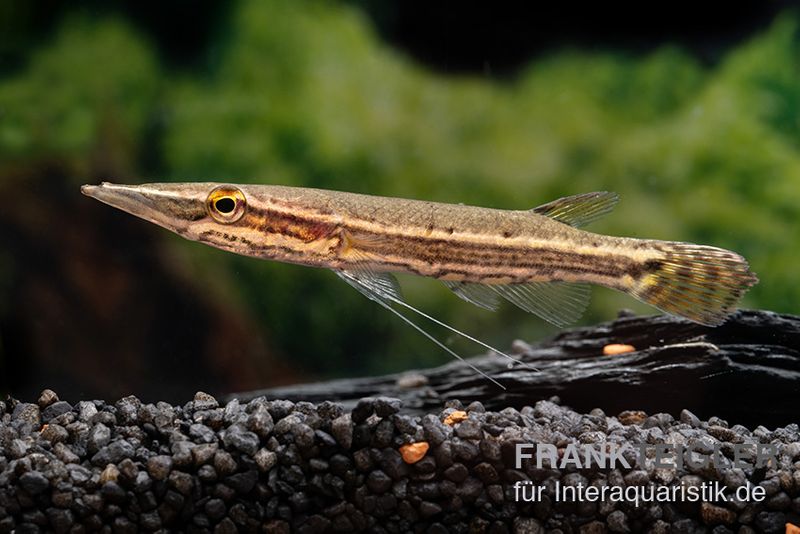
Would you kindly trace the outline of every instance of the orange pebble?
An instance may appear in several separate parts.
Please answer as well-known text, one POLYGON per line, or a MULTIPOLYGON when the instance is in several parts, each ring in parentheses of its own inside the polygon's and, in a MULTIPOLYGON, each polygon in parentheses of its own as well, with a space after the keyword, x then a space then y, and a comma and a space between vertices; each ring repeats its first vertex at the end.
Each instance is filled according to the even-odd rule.
POLYGON ((636 351, 636 349, 633 345, 625 344, 609 344, 603 347, 603 355, 615 355, 627 353, 636 351))
POLYGON ((455 424, 465 420, 468 418, 468 414, 464 411, 455 411, 450 414, 444 419, 444 423, 450 426, 454 426, 455 424))
POLYGON ((404 461, 409 464, 413 464, 421 460, 427 452, 429 448, 429 443, 422 441, 424 442, 419 442, 402 445, 399 449, 399 451, 404 461))
POLYGON ((785 533, 788 534, 800 534, 800 527, 791 523, 786 522, 785 527, 785 533))

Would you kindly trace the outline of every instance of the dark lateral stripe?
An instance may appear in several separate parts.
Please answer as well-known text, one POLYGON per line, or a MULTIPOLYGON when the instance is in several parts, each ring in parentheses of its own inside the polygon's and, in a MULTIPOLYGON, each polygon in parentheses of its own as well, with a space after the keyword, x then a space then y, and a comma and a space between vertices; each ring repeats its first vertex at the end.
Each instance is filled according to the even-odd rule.
MULTIPOLYGON (((369 243, 387 242, 384 251, 375 246, 369 247, 373 252, 379 252, 403 250, 402 244, 420 246, 412 252, 419 258, 429 257, 420 261, 441 261, 437 256, 452 257, 456 249, 466 249, 471 251, 471 255, 484 261, 490 261, 491 257, 506 253, 511 254, 515 253, 523 255, 554 253, 578 257, 581 264, 585 264, 587 259, 596 262, 605 262, 604 266, 609 267, 625 262, 633 270, 635 262, 622 255, 611 256, 596 254, 591 255, 571 253, 567 251, 544 247, 532 248, 526 245, 494 243, 488 246, 484 243, 470 241, 465 239, 445 238, 417 235, 408 232, 388 229, 383 232, 368 231, 362 228, 354 228, 345 221, 342 226, 344 230, 359 237, 364 236, 369 243)), ((255 206, 248 210, 268 220, 283 221, 306 228, 323 227, 329 231, 328 235, 335 230, 330 223, 323 221, 319 214, 317 216, 283 212, 255 206)), ((303 240, 308 235, 302 232, 288 233, 277 228, 279 233, 303 240)), ((570 262, 565 257, 558 261, 570 262)), ((498 235, 498 240, 503 238, 498 235)))
POLYGON ((305 243, 309 243, 321 238, 329 236, 337 230, 335 226, 319 217, 302 216, 297 214, 282 212, 256 206, 249 206, 248 212, 242 220, 244 224, 258 231, 270 234, 278 234, 296 239, 305 243))
POLYGON ((295 248, 284 245, 277 245, 264 242, 255 242, 243 236, 235 235, 218 230, 206 230, 199 234, 198 241, 216 246, 221 245, 211 237, 219 237, 230 243, 236 253, 257 257, 264 257, 292 263, 324 267, 328 267, 331 261, 330 255, 311 250, 295 248), (247 246, 247 251, 240 250, 239 245, 247 246))
MULTIPOLYGON (((396 249, 397 242, 402 242, 421 245, 428 249, 439 247, 443 250, 449 251, 455 245, 480 251, 485 251, 487 247, 485 243, 469 241, 463 238, 443 237, 437 237, 415 234, 413 228, 405 229, 394 227, 386 227, 380 232, 369 230, 350 224, 346 220, 341 225, 342 229, 355 236, 364 237, 372 242, 386 241, 391 244, 389 248, 396 249)), ((261 217, 266 220, 283 221, 306 228, 324 226, 334 232, 333 224, 323 220, 330 212, 314 212, 305 208, 307 214, 301 214, 297 211, 289 213, 260 206, 248 206, 248 212, 261 217)), ((493 243, 490 249, 494 251, 515 251, 527 254, 532 250, 526 245, 493 243)), ((357 220, 376 224, 380 224, 379 220, 363 218, 357 220)), ((499 233, 495 236, 498 240, 505 239, 499 233)), ((433 228, 440 231, 445 231, 441 228, 433 228)), ((538 249, 551 251, 554 249, 538 249)), ((492 233, 486 235, 492 238, 492 233)), ((283 206, 290 207, 284 203, 283 206)))
MULTIPOLYGON (((585 275, 610 279, 617 279, 629 274, 635 277, 643 271, 640 263, 623 255, 577 253, 552 247, 532 247, 520 244, 500 243, 487 244, 458 238, 444 238, 416 235, 400 228, 379 232, 369 231, 345 223, 341 227, 356 237, 358 250, 368 253, 389 270, 403 271, 437 277, 454 275, 474 280, 507 277, 517 280, 545 277, 570 279, 585 275)), ((246 243, 250 253, 279 254, 287 261, 324 266, 348 265, 348 260, 310 252, 303 245, 324 237, 331 237, 339 228, 324 220, 327 214, 316 213, 306 208, 290 213, 261 206, 250 205, 243 223, 257 231, 267 234, 278 234, 298 241, 298 248, 246 243)))
POLYGON ((639 269, 638 262, 622 255, 582 254, 542 247, 516 248, 512 250, 483 245, 481 248, 455 240, 446 247, 410 246, 402 238, 396 238, 391 247, 369 245, 366 251, 389 260, 390 258, 405 264, 422 264, 432 267, 443 264, 458 264, 478 268, 483 272, 494 270, 500 276, 507 274, 509 270, 527 269, 546 274, 555 271, 570 273, 583 273, 615 278, 621 277, 639 269))
POLYGON ((417 274, 439 278, 451 275, 455 275, 472 280, 480 280, 509 277, 518 281, 525 281, 537 277, 546 277, 553 280, 577 280, 582 276, 589 275, 604 278, 618 278, 625 274, 585 265, 569 265, 552 261, 546 262, 527 261, 514 264, 503 263, 488 269, 482 262, 460 262, 456 259, 449 259, 431 264, 393 255, 381 257, 380 264, 389 270, 396 271, 405 271, 417 274), (421 263, 429 268, 421 268, 421 263))
POLYGON ((638 262, 623 255, 611 255, 607 253, 581 254, 551 247, 532 247, 521 244, 483 243, 455 238, 446 239, 393 232, 389 234, 365 231, 361 229, 350 229, 359 238, 364 236, 365 245, 359 247, 373 253, 388 256, 406 256, 416 261, 430 265, 441 263, 461 263, 481 266, 486 268, 519 267, 543 267, 563 268, 569 266, 571 271, 591 272, 613 277, 620 277, 640 269, 638 262), (379 245, 383 240, 386 246, 379 245))

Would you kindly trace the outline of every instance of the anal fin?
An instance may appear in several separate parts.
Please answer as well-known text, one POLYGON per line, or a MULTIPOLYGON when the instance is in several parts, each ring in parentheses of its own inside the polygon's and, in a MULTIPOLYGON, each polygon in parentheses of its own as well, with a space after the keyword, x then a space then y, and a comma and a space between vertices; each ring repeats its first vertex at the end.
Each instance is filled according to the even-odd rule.
POLYGON ((444 285, 450 289, 451 291, 464 300, 472 304, 490 311, 495 311, 499 308, 500 301, 498 294, 491 289, 488 285, 476 283, 453 281, 443 281, 444 285))
POLYGON ((591 293, 590 286, 586 284, 565 282, 530 282, 522 284, 496 285, 485 285, 494 292, 520 308, 536 315, 557 326, 562 327, 570 325, 580 319, 588 304, 591 293))

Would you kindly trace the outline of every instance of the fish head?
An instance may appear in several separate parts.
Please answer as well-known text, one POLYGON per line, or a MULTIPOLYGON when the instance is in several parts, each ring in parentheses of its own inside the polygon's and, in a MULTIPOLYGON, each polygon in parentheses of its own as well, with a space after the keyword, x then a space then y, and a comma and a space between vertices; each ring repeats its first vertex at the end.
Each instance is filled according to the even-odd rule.
POLYGON ((80 191, 85 195, 140 218, 170 230, 190 240, 203 241, 220 248, 229 248, 230 240, 223 237, 223 229, 227 227, 234 233, 247 211, 247 198, 244 192, 237 186, 214 183, 157 183, 137 185, 126 185, 104 182, 98 185, 83 185, 80 191))

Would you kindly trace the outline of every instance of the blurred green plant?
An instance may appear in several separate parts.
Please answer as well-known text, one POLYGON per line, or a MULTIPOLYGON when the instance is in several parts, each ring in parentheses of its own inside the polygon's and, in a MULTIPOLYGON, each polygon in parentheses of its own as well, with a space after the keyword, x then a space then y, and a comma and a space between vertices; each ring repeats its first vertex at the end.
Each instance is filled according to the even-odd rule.
MULTIPOLYGON (((164 72, 145 40, 119 20, 69 20, 55 41, 31 57, 28 69, 0 81, 0 153, 3 163, 58 158, 68 160, 77 184, 99 155, 116 154, 110 167, 126 177, 155 171, 150 180, 253 182, 298 185, 518 209, 529 208, 564 195, 594 190, 617 190, 623 198, 617 212, 596 226, 597 232, 715 244, 745 254, 763 281, 746 296, 745 305, 796 313, 800 292, 795 276, 800 215, 800 75, 796 16, 780 17, 768 32, 745 43, 716 66, 703 66, 680 50, 669 46, 643 57, 607 52, 564 51, 534 63, 513 81, 430 74, 378 40, 361 12, 345 5, 312 2, 243 0, 225 26, 204 72, 164 72), (158 155, 145 161, 142 146, 150 146, 158 155)), ((399 370, 448 358, 326 272, 236 257, 164 235, 189 272, 213 292, 252 310, 279 351, 318 375, 399 370)), ((555 330, 511 306, 493 314, 468 306, 431 281, 402 278, 408 299, 431 313, 494 344, 505 347, 513 337, 535 339, 555 330)), ((620 306, 649 312, 649 308, 614 292, 598 289, 585 321, 613 318, 620 306)), ((477 351, 459 344, 461 352, 477 351)))
POLYGON ((3 80, 0 87, 0 160, 6 165, 34 160, 56 160, 66 164, 76 178, 87 174, 97 155, 109 159, 109 164, 119 168, 136 169, 139 143, 143 141, 145 128, 156 105, 155 98, 161 76, 155 56, 141 37, 120 20, 105 20, 101 22, 80 18, 67 21, 53 43, 32 55, 28 68, 18 76, 3 80))

